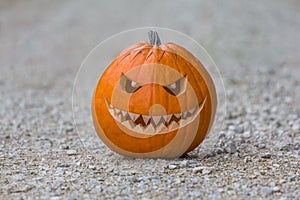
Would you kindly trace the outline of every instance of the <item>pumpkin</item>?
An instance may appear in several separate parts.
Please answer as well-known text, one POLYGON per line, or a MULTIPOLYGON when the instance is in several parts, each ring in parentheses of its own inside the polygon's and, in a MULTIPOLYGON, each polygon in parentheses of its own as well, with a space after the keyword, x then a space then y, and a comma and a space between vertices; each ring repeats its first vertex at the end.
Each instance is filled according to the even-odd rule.
POLYGON ((123 50, 109 65, 103 73, 98 82, 95 88, 92 100, 92 114, 94 126, 98 135, 107 146, 114 151, 125 156, 136 157, 165 158, 173 158, 178 157, 193 150, 202 142, 209 131, 214 120, 217 103, 217 99, 215 87, 212 79, 207 71, 198 59, 191 54, 188 50, 174 43, 168 43, 162 44, 158 35, 155 31, 148 32, 149 42, 139 42, 123 50))

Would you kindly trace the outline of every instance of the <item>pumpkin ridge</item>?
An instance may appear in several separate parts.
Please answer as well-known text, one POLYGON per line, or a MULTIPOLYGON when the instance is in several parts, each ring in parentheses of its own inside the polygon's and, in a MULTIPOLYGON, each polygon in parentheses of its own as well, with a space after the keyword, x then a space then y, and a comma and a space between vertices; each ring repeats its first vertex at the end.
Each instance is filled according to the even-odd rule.
POLYGON ((150 46, 149 45, 147 42, 140 42, 136 44, 129 47, 129 48, 122 51, 121 52, 117 57, 118 61, 119 62, 120 62, 124 59, 129 55, 130 55, 132 51, 138 50, 138 53, 144 49, 150 46))

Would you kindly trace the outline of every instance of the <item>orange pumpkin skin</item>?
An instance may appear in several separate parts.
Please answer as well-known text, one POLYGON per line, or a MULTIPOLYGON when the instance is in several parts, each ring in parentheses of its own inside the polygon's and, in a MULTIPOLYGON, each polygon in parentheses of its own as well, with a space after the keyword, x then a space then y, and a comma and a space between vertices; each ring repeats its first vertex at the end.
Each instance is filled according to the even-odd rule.
POLYGON ((198 59, 185 49, 173 43, 160 44, 156 44, 144 42, 140 42, 122 51, 111 63, 107 68, 100 79, 95 89, 92 101, 92 115, 95 128, 98 135, 106 145, 114 151, 125 156, 140 157, 163 158, 172 158, 177 157, 194 149, 202 142, 209 131, 214 120, 217 103, 216 91, 212 80, 210 76, 198 59), (183 87, 182 92, 175 95, 174 91, 181 91, 175 87, 176 83, 183 87), (176 88, 171 93, 169 89, 176 88), (125 82, 122 86, 123 78, 125 82), (135 83, 136 87, 132 87, 135 83), (194 109, 194 113, 190 110, 194 109))

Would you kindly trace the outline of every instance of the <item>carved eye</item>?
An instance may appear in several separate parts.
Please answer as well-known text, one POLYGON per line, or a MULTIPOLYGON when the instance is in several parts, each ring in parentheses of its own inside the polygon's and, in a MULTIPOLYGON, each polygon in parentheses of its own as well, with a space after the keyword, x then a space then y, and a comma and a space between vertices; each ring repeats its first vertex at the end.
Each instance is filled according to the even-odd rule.
POLYGON ((133 93, 135 92, 142 87, 140 84, 132 80, 131 80, 122 73, 121 77, 120 78, 120 85, 121 89, 127 92, 128 93, 133 93))
POLYGON ((185 76, 170 84, 165 86, 163 86, 166 91, 175 96, 176 96, 184 92, 186 88, 186 84, 187 80, 186 75, 185 76))

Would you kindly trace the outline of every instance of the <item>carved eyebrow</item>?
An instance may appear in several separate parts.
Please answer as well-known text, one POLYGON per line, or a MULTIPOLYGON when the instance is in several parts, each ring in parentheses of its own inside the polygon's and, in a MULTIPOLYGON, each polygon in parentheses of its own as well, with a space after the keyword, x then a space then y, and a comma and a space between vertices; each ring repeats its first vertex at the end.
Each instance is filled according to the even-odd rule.
MULTIPOLYGON (((130 81, 135 83, 135 85, 142 86, 144 85, 140 83, 131 79, 122 72, 120 78, 120 83, 121 85, 125 85, 125 81, 129 80, 130 81)), ((178 81, 180 81, 182 79, 187 79, 187 74, 184 75, 176 80, 168 84, 162 86, 170 86, 178 81)))
MULTIPOLYGON (((164 86, 169 86, 173 84, 174 83, 175 83, 180 80, 182 79, 187 79, 187 74, 184 75, 176 80, 164 86)), ((188 80, 186 80, 186 81, 187 81, 188 80)))
POLYGON ((124 80, 125 81, 128 80, 137 84, 138 85, 143 85, 139 83, 138 82, 133 80, 128 77, 122 72, 121 76, 120 77, 120 81, 122 84, 124 80))

